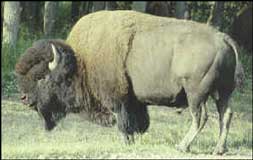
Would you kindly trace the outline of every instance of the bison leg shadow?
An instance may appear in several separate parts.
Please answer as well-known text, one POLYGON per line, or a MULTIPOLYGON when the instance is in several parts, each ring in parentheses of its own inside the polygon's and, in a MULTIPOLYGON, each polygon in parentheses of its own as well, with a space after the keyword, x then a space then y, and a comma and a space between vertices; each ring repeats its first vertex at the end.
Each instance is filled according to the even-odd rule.
POLYGON ((148 107, 144 104, 143 104, 136 100, 130 100, 130 101, 123 103, 122 102, 120 106, 119 104, 117 111, 116 110, 117 116, 117 120, 118 128, 123 134, 125 143, 127 144, 131 144, 134 143, 134 135, 135 133, 139 133, 141 134, 145 132, 148 129, 149 125, 149 116, 147 108, 148 107))

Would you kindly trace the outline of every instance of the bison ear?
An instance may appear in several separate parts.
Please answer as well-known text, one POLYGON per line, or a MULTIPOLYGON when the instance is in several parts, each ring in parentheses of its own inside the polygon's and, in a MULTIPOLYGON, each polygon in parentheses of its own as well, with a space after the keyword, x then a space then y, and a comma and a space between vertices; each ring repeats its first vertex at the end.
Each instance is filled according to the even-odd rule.
POLYGON ((48 66, 51 71, 55 69, 58 64, 60 59, 60 55, 55 46, 53 45, 55 44, 51 44, 53 55, 53 61, 51 62, 49 62, 48 66))

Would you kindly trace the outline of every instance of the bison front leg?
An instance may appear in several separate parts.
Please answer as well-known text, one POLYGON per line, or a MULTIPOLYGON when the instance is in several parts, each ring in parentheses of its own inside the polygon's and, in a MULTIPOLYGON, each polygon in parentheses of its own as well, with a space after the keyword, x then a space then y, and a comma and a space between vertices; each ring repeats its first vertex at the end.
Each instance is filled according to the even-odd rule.
POLYGON ((123 106, 120 106, 117 115, 117 119, 118 129, 122 132, 125 145, 126 144, 130 144, 134 143, 134 129, 136 124, 134 118, 128 110, 125 105, 121 105, 123 106))
POLYGON ((134 143, 134 134, 137 133, 144 133, 147 129, 149 126, 149 117, 147 109, 147 106, 144 105, 138 102, 131 103, 127 102, 129 103, 124 103, 119 106, 116 112, 117 114, 117 121, 119 130, 123 133, 124 138, 124 142, 127 144, 131 144, 134 143))
POLYGON ((101 111, 99 112, 95 112, 90 115, 91 119, 96 123, 103 126, 107 127, 111 127, 114 126, 115 122, 116 124, 116 119, 114 115, 111 112, 107 111, 101 111))
POLYGON ((190 128, 188 132, 178 146, 177 144, 176 147, 179 150, 184 152, 188 152, 190 149, 190 145, 198 133, 202 130, 205 125, 207 121, 208 116, 207 115, 206 107, 205 103, 199 104, 198 98, 194 99, 192 99, 192 101, 190 104, 189 109, 190 107, 190 111, 192 118, 192 123, 190 128))

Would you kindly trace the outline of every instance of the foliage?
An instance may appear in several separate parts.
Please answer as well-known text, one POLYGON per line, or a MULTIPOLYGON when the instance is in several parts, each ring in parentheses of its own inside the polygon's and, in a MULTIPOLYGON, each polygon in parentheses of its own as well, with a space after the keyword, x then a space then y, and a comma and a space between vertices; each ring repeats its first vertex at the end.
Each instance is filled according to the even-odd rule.
POLYGON ((20 54, 21 54, 32 44, 33 40, 35 40, 38 36, 27 34, 29 33, 26 27, 21 26, 19 34, 19 37, 16 48, 13 48, 6 44, 3 44, 2 48, 1 49, 2 53, 2 57, 1 61, 2 71, 4 72, 8 72, 13 71, 16 61, 20 54))
MULTIPOLYGON (((225 2, 224 7, 224 13, 222 19, 223 19, 222 22, 221 31, 228 32, 229 32, 230 28, 231 25, 236 15, 242 8, 246 6, 251 5, 249 1, 242 1, 240 2, 225 2)), ((189 10, 190 8, 192 20, 204 23, 206 23, 208 18, 210 14, 213 3, 214 2, 198 1, 194 1, 192 2, 188 2, 189 10)))
POLYGON ((131 10, 132 6, 130 5, 132 5, 132 1, 118 1, 116 2, 117 4, 117 9, 120 10, 131 10))
POLYGON ((246 77, 244 78, 248 79, 252 79, 252 56, 251 56, 247 53, 248 51, 246 49, 242 48, 240 48, 239 53, 239 58, 243 66, 245 74, 246 77))
POLYGON ((11 48, 7 45, 4 44, 1 49, 2 55, 1 63, 2 79, 2 94, 6 96, 10 96, 12 94, 17 92, 17 88, 15 79, 14 70, 15 65, 18 58, 20 54, 22 54, 27 48, 31 46, 33 42, 37 37, 37 36, 31 37, 33 36, 29 35, 27 30, 25 27, 21 27, 20 33, 19 34, 21 35, 18 40, 16 48, 11 48))
POLYGON ((200 22, 206 23, 209 16, 210 15, 211 5, 210 3, 202 1, 196 1, 192 2, 188 2, 189 10, 190 8, 192 20, 200 22))
MULTIPOLYGON (((1 48, 2 55, 1 60, 2 79, 2 87, 3 95, 8 96, 9 96, 14 93, 17 92, 17 88, 14 73, 14 68, 18 58, 22 53, 24 53, 27 48, 31 47, 32 43, 37 40, 40 39, 46 38, 43 33, 42 31, 37 31, 36 34, 32 34, 29 30, 28 26, 30 26, 25 22, 24 22, 20 24, 19 36, 18 37, 17 46, 14 48, 10 48, 10 46, 3 44, 1 48)), ((56 27, 55 31, 57 31, 54 36, 50 37, 53 38, 60 38, 65 39, 71 28, 72 27, 67 17, 70 12, 71 3, 70 2, 66 2, 64 3, 60 3, 59 7, 58 18, 56 23, 56 27)))
POLYGON ((9 73, 5 73, 7 72, 3 73, 2 74, 2 79, 5 81, 2 81, 2 96, 6 97, 10 97, 14 95, 13 94, 18 92, 17 83, 16 84, 15 74, 13 72, 9 73))
POLYGON ((59 11, 58 11, 55 31, 56 32, 54 36, 57 38, 60 38, 65 39, 67 36, 69 32, 72 27, 71 18, 70 13, 71 15, 71 4, 70 0, 68 3, 67 1, 65 2, 59 3, 59 11))

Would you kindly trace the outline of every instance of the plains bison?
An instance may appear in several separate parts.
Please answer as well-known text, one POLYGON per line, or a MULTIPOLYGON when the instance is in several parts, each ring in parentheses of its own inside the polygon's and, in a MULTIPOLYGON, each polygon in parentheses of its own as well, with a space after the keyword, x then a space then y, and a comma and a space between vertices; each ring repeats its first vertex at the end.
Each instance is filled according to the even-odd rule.
POLYGON ((214 153, 221 154, 225 152, 227 136, 232 115, 231 109, 227 104, 229 98, 236 85, 242 84, 243 71, 239 62, 236 44, 230 37, 205 24, 201 24, 196 22, 171 18, 159 17, 133 11, 100 11, 83 17, 75 24, 66 41, 58 40, 41 40, 34 43, 20 58, 16 65, 16 70, 19 86, 22 93, 21 99, 38 112, 44 118, 46 129, 51 130, 66 113, 84 110, 91 120, 103 125, 110 126, 114 124, 116 118, 119 129, 123 134, 127 143, 134 142, 134 133, 143 133, 149 128, 149 118, 147 105, 164 105, 172 107, 189 107, 192 118, 192 126, 177 148, 182 151, 188 151, 191 143, 204 126, 207 120, 207 115, 205 105, 209 95, 215 100, 219 114, 220 130, 219 140, 214 153), (117 115, 115 119, 113 112, 117 115))

